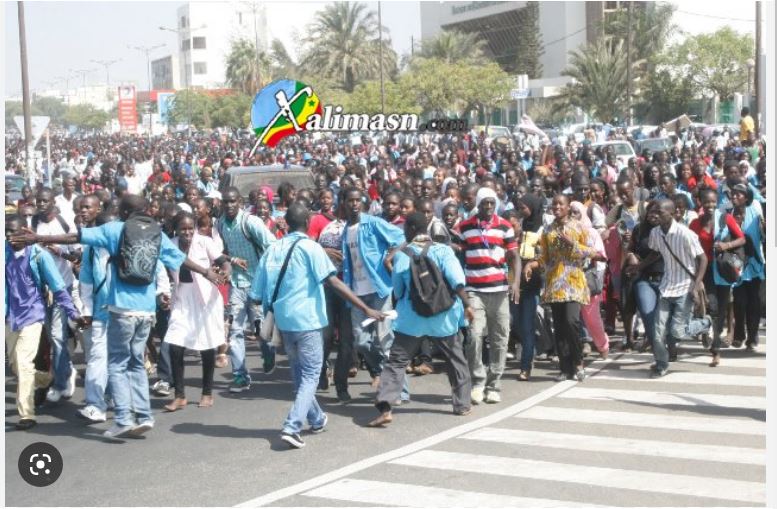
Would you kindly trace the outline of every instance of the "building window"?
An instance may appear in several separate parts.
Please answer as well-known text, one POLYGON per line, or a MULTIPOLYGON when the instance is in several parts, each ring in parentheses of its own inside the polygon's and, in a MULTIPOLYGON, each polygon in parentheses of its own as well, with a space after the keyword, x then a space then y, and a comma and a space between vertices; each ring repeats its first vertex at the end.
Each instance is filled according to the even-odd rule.
POLYGON ((182 41, 181 48, 182 51, 188 51, 190 48, 190 39, 186 39, 182 41))
POLYGON ((196 49, 206 49, 206 37, 194 37, 193 40, 193 48, 196 49))
POLYGON ((184 16, 182 16, 180 20, 180 28, 185 28, 187 25, 187 18, 184 16))
POLYGON ((205 62, 194 62, 194 74, 198 74, 200 75, 207 74, 207 63, 205 62))
POLYGON ((605 2, 605 11, 609 11, 618 10, 620 6, 619 5, 620 1, 609 1, 605 2))
POLYGON ((242 25, 243 23, 243 19, 242 12, 238 12, 238 24, 242 25))

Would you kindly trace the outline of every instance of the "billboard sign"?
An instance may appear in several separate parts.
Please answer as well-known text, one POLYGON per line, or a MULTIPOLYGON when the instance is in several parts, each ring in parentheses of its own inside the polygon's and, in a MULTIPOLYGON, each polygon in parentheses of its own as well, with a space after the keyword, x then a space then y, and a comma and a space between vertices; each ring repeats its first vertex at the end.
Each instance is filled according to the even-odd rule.
POLYGON ((157 112, 159 116, 159 122, 165 125, 170 125, 170 113, 173 107, 175 97, 175 93, 157 93, 157 112))
POLYGON ((124 85, 119 87, 118 92, 118 116, 121 133, 137 133, 137 113, 136 108, 137 100, 135 87, 131 85, 124 85))

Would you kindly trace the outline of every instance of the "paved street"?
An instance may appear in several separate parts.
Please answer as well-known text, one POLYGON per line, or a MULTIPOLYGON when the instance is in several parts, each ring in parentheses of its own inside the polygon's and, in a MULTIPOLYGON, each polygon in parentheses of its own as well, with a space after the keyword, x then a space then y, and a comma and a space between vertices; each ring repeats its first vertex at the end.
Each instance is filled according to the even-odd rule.
MULTIPOLYGON (((279 439, 279 428, 292 397, 284 367, 268 377, 255 372, 253 390, 238 397, 228 396, 226 370, 219 371, 216 407, 205 411, 193 405, 172 415, 160 412, 164 399, 154 398, 158 426, 143 439, 108 444, 98 435, 107 425, 87 426, 73 416, 83 394, 80 388, 72 400, 40 410, 40 425, 31 432, 6 432, 6 505, 68 505, 186 505, 359 506, 388 505, 417 507, 478 506, 763 506, 766 502, 765 466, 766 348, 764 335, 759 353, 725 349, 720 367, 707 368, 708 357, 697 343, 683 346, 679 360, 663 380, 647 379, 651 354, 613 355, 608 362, 592 362, 593 376, 581 384, 574 382, 552 383, 549 362, 538 362, 531 383, 516 383, 517 365, 513 360, 506 376, 503 404, 477 407, 469 418, 452 416, 445 376, 412 377, 413 403, 396 411, 394 424, 380 431, 362 427, 374 414, 366 372, 360 372, 351 390, 357 401, 345 407, 334 403, 333 393, 320 396, 330 417, 328 430, 320 435, 304 435, 307 445, 303 450, 289 450, 279 439), (24 446, 43 439, 58 447, 64 459, 64 473, 52 487, 36 489, 23 483, 15 464, 24 446)), ((196 356, 188 359, 189 399, 196 402, 199 371, 196 356)), ((6 418, 14 423, 13 383, 6 379, 6 418)), ((258 354, 253 349, 250 364, 259 366, 258 354)))

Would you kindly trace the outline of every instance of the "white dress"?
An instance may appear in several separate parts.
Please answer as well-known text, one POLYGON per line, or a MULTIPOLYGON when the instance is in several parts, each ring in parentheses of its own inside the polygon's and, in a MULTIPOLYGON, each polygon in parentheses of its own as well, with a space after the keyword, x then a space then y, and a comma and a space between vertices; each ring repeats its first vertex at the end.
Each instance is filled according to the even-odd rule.
MULTIPOLYGON (((216 348, 224 343, 225 335, 223 298, 217 287, 199 274, 192 273, 194 283, 180 283, 179 274, 177 270, 173 275, 173 289, 169 325, 164 341, 172 345, 182 346, 188 349, 200 351, 216 348)), ((210 266, 222 253, 214 239, 195 233, 188 255, 193 261, 201 266, 210 266)), ((173 244, 178 245, 179 238, 173 238, 173 244)))

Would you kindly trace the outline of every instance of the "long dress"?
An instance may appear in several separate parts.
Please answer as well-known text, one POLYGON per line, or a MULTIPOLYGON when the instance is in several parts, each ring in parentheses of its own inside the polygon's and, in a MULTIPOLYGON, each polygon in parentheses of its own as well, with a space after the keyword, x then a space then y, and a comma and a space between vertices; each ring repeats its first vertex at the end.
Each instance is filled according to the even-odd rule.
MULTIPOLYGON (((200 274, 192 273, 194 281, 190 283, 180 282, 180 272, 176 270, 173 274, 173 288, 169 326, 164 341, 172 345, 176 345, 198 351, 216 348, 224 342, 224 302, 218 288, 200 274)), ((209 267, 213 261, 222 255, 217 243, 211 238, 195 233, 188 255, 193 261, 201 266, 209 267)), ((180 240, 176 237, 172 242, 177 246, 180 240)))

